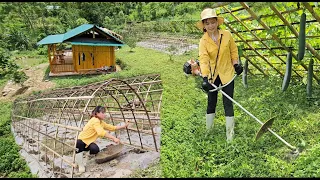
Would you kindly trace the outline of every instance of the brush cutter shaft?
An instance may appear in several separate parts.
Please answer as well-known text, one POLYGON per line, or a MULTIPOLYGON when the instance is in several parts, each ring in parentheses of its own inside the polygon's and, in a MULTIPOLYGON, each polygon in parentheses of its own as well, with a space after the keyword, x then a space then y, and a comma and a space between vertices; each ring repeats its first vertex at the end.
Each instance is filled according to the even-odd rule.
MULTIPOLYGON (((217 89, 215 89, 210 91, 210 92, 218 90, 219 91, 226 97, 238 106, 249 115, 262 125, 265 123, 262 122, 248 111, 237 102, 228 95, 223 91, 221 90, 222 88, 222 86, 217 87, 215 84, 208 82, 215 88, 217 89)), ((290 148, 290 149, 294 150, 297 148, 293 146, 292 146, 283 139, 273 131, 269 128, 267 128, 268 131, 274 135, 290 148)), ((225 85, 223 87, 227 85, 233 81, 237 75, 235 75, 231 81, 225 85)))
MULTIPOLYGON (((224 85, 218 87, 214 85, 213 87, 217 88, 215 89, 209 90, 209 92, 219 91, 220 90, 224 87, 228 85, 235 79, 236 75, 229 81, 229 82, 224 85)), ((211 84, 210 81, 209 83, 211 84)))

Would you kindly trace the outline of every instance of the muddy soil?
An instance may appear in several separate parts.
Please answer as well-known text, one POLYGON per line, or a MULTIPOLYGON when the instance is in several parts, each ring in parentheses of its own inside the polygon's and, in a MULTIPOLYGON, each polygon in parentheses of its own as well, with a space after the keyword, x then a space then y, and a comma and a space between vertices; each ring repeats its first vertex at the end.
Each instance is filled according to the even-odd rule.
POLYGON ((157 38, 151 38, 146 40, 138 42, 136 46, 140 46, 146 48, 154 49, 165 53, 170 54, 170 53, 168 50, 168 49, 171 45, 178 49, 175 51, 174 52, 175 55, 181 55, 185 53, 194 49, 198 48, 198 45, 196 44, 192 44, 186 43, 182 41, 172 41, 164 39, 161 40, 157 38))

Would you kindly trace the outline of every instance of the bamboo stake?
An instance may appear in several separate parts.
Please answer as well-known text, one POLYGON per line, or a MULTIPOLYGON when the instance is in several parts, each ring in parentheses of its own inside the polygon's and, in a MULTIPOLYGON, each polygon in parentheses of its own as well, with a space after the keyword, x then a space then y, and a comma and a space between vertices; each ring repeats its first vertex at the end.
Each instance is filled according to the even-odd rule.
POLYGON ((121 141, 119 142, 128 146, 132 146, 131 147, 144 149, 154 151, 156 150, 158 152, 156 149, 149 147, 144 147, 146 146, 143 147, 132 144, 130 144, 126 142, 121 141))
MULTIPOLYGON (((250 30, 244 23, 240 21, 238 17, 236 17, 231 11, 224 7, 223 8, 227 11, 238 21, 249 31, 250 31, 250 33, 262 43, 267 49, 279 59, 284 63, 287 63, 279 56, 266 44, 254 33, 251 31, 250 30)), ((294 70, 293 70, 299 77, 303 77, 294 70)))
MULTIPOLYGON (((242 2, 239 3, 247 10, 247 12, 253 16, 266 30, 270 30, 270 28, 259 18, 258 17, 249 7, 246 3, 242 2)), ((289 52, 291 50, 285 46, 281 41, 276 34, 272 32, 272 37, 281 45, 289 52)), ((300 62, 300 65, 306 70, 308 70, 308 67, 302 62, 300 62)), ((313 73, 313 77, 318 81, 316 82, 319 82, 319 78, 313 73)), ((298 62, 297 58, 298 57, 294 54, 292 54, 292 58, 293 56, 298 62)))
POLYGON ((77 165, 64 158, 64 157, 59 154, 44 144, 32 138, 31 139, 33 140, 50 151, 59 157, 64 161, 68 163, 70 165, 74 167, 77 167, 77 165))
POLYGON ((218 8, 219 7, 228 5, 232 3, 233 2, 218 2, 214 3, 215 4, 211 7, 214 8, 218 8))
MULTIPOLYGON (((273 40, 273 38, 260 38, 260 40, 258 39, 246 39, 247 42, 261 41, 259 40, 263 41, 266 41, 273 40)), ((295 37, 282 37, 284 38, 279 38, 280 40, 287 39, 298 39, 295 37)), ((314 35, 310 36, 306 36, 306 38, 319 38, 320 36, 318 35, 314 35)), ((242 42, 242 40, 235 40, 235 42, 242 42)), ((230 26, 230 23, 229 24, 230 26)))
POLYGON ((80 131, 78 132, 82 131, 82 129, 77 127, 69 126, 65 125, 52 122, 40 120, 41 119, 32 118, 22 117, 24 116, 13 115, 13 117, 17 117, 29 120, 40 122, 45 123, 49 123, 55 126, 63 127, 71 130, 80 131))
MULTIPOLYGON (((301 6, 300 8, 290 9, 292 10, 283 11, 282 14, 286 14, 288 13, 295 12, 302 9, 301 6)), ((248 17, 240 19, 242 22, 249 20, 253 20, 254 18, 251 16, 248 17)), ((275 16, 275 14, 269 14, 265 15, 261 15, 260 18, 263 18, 275 16)), ((232 21, 230 22, 228 23, 230 24, 236 23, 239 21, 232 21)), ((242 11, 244 8, 241 8, 242 11)), ((234 12, 236 11, 232 11, 230 12, 234 12)))
POLYGON ((21 101, 16 103, 24 103, 38 101, 54 100, 68 100, 72 99, 70 100, 86 99, 91 99, 95 97, 93 96, 81 96, 77 97, 62 97, 58 98, 60 97, 56 98, 42 98, 26 101, 21 101))
MULTIPOLYGON (((239 31, 236 32, 240 33, 249 32, 253 31, 266 30, 263 28, 254 28, 254 29, 239 31)), ((271 29, 280 27, 284 27, 286 25, 277 25, 273 26, 270 26, 271 29)), ((310 23, 317 22, 316 20, 310 20, 306 21, 306 23, 310 23)), ((300 24, 300 22, 293 22, 295 23, 290 23, 293 24, 300 24)), ((231 24, 229 23, 228 23, 229 25, 231 24)))
MULTIPOLYGON (((43 135, 47 137, 52 138, 51 136, 47 135, 47 133, 45 133, 38 131, 34 128, 31 127, 26 124, 19 122, 20 123, 26 127, 28 127, 29 130, 29 128, 33 130, 34 130, 43 135)), ((71 148, 72 149, 76 149, 74 150, 78 149, 71 146, 70 145, 63 142, 58 139, 55 139, 55 141, 61 142, 60 143, 65 145, 71 148)))
POLYGON ((240 38, 245 43, 260 57, 270 66, 275 70, 282 76, 284 76, 283 73, 276 68, 263 56, 253 47, 247 42, 246 41, 242 36, 238 33, 229 25, 227 24, 229 23, 224 22, 225 25, 240 38))
MULTIPOLYGON (((270 6, 271 8, 284 23, 287 27, 288 26, 290 30, 291 30, 294 34, 298 39, 299 34, 290 24, 281 14, 277 9, 275 6, 271 5, 270 6)), ((304 47, 308 47, 307 48, 318 60, 320 60, 320 56, 310 44, 306 42, 306 46, 304 47)))
MULTIPOLYGON (((126 119, 132 119, 143 120, 147 120, 147 117, 140 118, 134 117, 123 117, 126 119)), ((114 117, 113 115, 112 118, 114 121, 119 121, 123 122, 123 118, 118 116, 114 117)), ((160 118, 150 118, 150 120, 156 121, 156 122, 160 121, 160 118)))
POLYGON ((307 2, 302 2, 302 3, 308 10, 313 16, 317 21, 318 22, 320 23, 320 18, 318 14, 314 11, 312 6, 307 2))
MULTIPOLYGON (((133 131, 138 132, 138 130, 141 134, 142 133, 150 135, 153 135, 152 132, 144 130, 139 130, 131 128, 129 128, 127 129, 133 131)), ((154 132, 154 135, 158 135, 158 134, 154 132)))
MULTIPOLYGON (((120 112, 121 113, 120 111, 109 111, 110 114, 118 114, 118 112, 121 116, 120 112)), ((146 114, 146 112, 138 111, 133 113, 137 114, 146 114)), ((160 114, 160 112, 148 112, 149 116, 151 114, 160 114)), ((130 111, 123 111, 124 114, 132 114, 132 112, 130 111)))
POLYGON ((254 63, 245 55, 243 53, 243 58, 244 56, 247 61, 248 59, 248 63, 249 62, 257 69, 265 76, 267 76, 267 74, 265 74, 265 72, 254 63))

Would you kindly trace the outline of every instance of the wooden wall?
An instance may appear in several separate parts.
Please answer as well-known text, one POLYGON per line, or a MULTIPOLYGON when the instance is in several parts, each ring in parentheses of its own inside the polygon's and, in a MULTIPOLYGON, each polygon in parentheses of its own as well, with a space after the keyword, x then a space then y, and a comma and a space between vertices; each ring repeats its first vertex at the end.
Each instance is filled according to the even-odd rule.
POLYGON ((75 71, 80 72, 78 71, 83 71, 87 70, 100 68, 104 66, 115 66, 115 51, 114 47, 106 46, 95 46, 77 45, 73 45, 72 47, 73 57, 73 61, 75 69, 75 71))

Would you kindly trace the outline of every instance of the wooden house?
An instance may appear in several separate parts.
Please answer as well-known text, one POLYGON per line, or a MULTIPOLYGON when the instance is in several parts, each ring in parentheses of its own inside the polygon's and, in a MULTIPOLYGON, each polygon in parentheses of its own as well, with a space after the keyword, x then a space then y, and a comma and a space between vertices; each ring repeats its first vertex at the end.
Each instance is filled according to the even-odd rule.
POLYGON ((59 76, 81 74, 95 74, 112 72, 116 70, 115 53, 116 48, 124 45, 124 43, 121 36, 105 28, 103 28, 90 24, 84 24, 69 31, 64 34, 50 35, 38 42, 37 45, 48 45, 48 55, 50 66, 50 71, 49 76, 59 76), (62 44, 72 45, 70 49, 63 48, 62 44))

